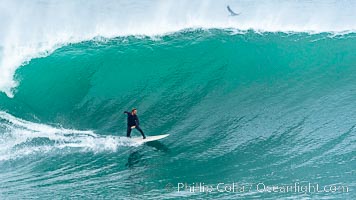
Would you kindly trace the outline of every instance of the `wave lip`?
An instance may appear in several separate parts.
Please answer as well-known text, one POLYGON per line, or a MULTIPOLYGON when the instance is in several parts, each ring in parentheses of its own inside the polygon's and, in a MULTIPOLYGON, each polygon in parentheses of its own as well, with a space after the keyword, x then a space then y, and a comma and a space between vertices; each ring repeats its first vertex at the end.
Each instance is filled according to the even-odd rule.
POLYGON ((241 30, 251 30, 273 32, 310 32, 314 33, 327 32, 352 32, 356 31, 355 13, 356 3, 350 0, 342 1, 329 0, 317 2, 307 0, 301 1, 286 1, 274 0, 266 2, 256 1, 239 1, 235 2, 206 0, 194 1, 149 1, 129 2, 121 0, 110 0, 103 4, 98 0, 87 2, 75 1, 65 0, 60 2, 54 1, 35 1, 5 0, 0 7, 0 26, 1 30, 0 37, 0 91, 5 92, 9 97, 13 97, 13 90, 19 83, 13 78, 17 68, 34 58, 48 55, 62 45, 89 40, 99 36, 109 38, 132 35, 145 35, 152 36, 165 34, 191 28, 201 28, 208 29, 215 28, 222 29, 231 28, 241 30), (242 14, 236 17, 231 17, 225 8, 227 4, 242 14))

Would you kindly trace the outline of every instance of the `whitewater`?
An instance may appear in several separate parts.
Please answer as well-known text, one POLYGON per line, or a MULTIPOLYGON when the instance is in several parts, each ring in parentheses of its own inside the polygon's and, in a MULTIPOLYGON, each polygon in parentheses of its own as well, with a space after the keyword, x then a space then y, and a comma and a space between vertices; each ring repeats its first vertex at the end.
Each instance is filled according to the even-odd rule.
MULTIPOLYGON (((173 1, 169 0, 117 1, 51 0, 45 1, 1 0, 0 8, 0 199, 258 199, 355 199, 355 194, 356 94, 356 42, 355 1, 273 0, 269 1, 231 0, 173 1), (148 136, 171 134, 162 140, 139 145, 126 138, 126 119, 123 113, 137 107, 141 127, 148 136), (230 16, 226 8, 228 4, 239 16, 230 16)), ((141 134, 133 129, 132 135, 137 137, 141 134)))

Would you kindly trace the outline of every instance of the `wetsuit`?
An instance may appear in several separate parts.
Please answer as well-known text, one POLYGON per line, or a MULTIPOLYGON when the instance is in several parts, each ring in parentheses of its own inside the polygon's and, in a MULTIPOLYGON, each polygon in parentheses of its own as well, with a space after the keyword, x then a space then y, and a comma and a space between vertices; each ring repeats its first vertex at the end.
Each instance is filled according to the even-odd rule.
POLYGON ((130 136, 131 132, 132 129, 130 128, 133 126, 135 126, 136 129, 140 132, 144 139, 145 138, 146 138, 142 130, 139 126, 139 120, 137 116, 138 115, 134 115, 130 112, 125 111, 124 113, 126 113, 128 117, 127 120, 127 137, 132 137, 130 136))

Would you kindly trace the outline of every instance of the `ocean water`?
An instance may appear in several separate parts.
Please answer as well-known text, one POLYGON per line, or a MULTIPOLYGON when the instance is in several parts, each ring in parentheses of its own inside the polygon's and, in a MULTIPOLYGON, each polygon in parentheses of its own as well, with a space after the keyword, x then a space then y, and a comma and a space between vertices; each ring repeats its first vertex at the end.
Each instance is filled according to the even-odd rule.
MULTIPOLYGON (((30 1, 5 1, 0 6, 0 96, 0 199, 240 199, 355 199, 356 98, 356 27, 353 11, 356 7, 354 1, 271 1, 263 3, 259 1, 147 1, 137 2, 115 1, 30 1), (142 129, 148 136, 170 133, 169 137, 159 141, 138 145, 126 138, 126 119, 123 111, 137 107, 142 129), (226 4, 242 14, 236 17, 227 16, 226 4)), ((132 131, 133 136, 140 136, 139 131, 132 131)))

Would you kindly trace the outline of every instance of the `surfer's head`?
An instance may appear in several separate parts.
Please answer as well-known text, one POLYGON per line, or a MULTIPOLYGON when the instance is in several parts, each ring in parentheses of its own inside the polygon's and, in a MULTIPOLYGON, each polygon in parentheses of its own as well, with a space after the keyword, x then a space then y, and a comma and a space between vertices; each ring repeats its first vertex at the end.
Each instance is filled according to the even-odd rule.
POLYGON ((135 108, 133 108, 131 112, 133 114, 137 114, 137 109, 135 108))

